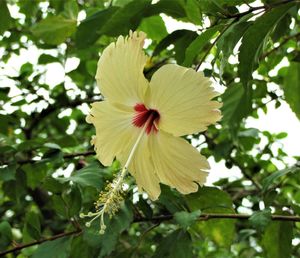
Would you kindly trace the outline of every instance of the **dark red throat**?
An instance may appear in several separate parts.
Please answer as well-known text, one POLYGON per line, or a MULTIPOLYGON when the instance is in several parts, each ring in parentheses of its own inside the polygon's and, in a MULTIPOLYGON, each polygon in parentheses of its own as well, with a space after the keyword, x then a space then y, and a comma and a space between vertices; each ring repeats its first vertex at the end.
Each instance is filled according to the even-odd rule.
POLYGON ((132 121, 135 126, 140 127, 144 127, 146 123, 147 124, 145 130, 147 134, 150 134, 152 132, 156 132, 158 131, 157 127, 160 117, 160 115, 158 111, 153 109, 147 109, 144 104, 137 104, 134 106, 135 114, 132 121))

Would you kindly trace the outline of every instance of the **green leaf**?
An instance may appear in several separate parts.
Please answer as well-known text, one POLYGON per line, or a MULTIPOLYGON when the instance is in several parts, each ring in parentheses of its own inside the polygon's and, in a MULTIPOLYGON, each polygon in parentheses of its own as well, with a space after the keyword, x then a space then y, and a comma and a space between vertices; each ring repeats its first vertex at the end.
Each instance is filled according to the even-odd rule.
POLYGON ((181 18, 186 17, 185 4, 186 3, 182 0, 160 0, 159 2, 155 4, 150 6, 147 11, 147 15, 151 16, 152 15, 156 15, 161 13, 165 13, 167 15, 171 16, 175 18, 181 18))
POLYGON ((158 45, 155 48, 153 52, 152 56, 156 56, 157 55, 162 51, 166 49, 169 45, 174 44, 175 55, 176 61, 181 64, 184 60, 185 56, 185 52, 183 51, 182 50, 187 48, 190 44, 198 35, 196 32, 188 30, 178 30, 173 32, 160 41, 158 45))
POLYGON ((177 223, 183 228, 186 229, 194 223, 195 223, 201 214, 201 211, 199 210, 197 210, 190 213, 185 211, 176 212, 174 215, 174 218, 177 223))
POLYGON ((220 69, 220 79, 225 69, 225 67, 230 66, 229 62, 228 64, 228 59, 233 52, 233 51, 235 47, 246 31, 251 23, 246 21, 254 14, 250 13, 252 14, 246 15, 226 29, 226 31, 221 35, 216 44, 218 53, 217 51, 216 59, 217 57, 219 52, 222 52, 223 56, 222 54, 220 69))
POLYGON ((4 33, 7 30, 11 28, 13 20, 10 15, 10 13, 7 7, 6 1, 5 0, 1 0, 0 3, 0 35, 4 33))
POLYGON ((73 217, 74 215, 78 215, 81 209, 82 201, 80 188, 78 186, 74 185, 69 191, 64 192, 62 196, 66 205, 68 209, 68 217, 73 217))
POLYGON ((209 44, 210 39, 217 33, 222 26, 212 26, 214 27, 208 29, 204 32, 201 33, 188 47, 185 52, 185 58, 183 64, 183 65, 188 67, 192 65, 193 61, 197 55, 201 54, 201 53, 206 45, 209 44))
POLYGON ((91 45, 99 38, 101 34, 99 32, 104 25, 110 18, 119 8, 117 7, 110 7, 110 8, 103 10, 99 11, 88 17, 80 23, 80 24, 77 29, 75 37, 76 46, 79 48, 85 48, 91 45))
POLYGON ((71 243, 72 237, 64 237, 52 241, 48 241, 43 243, 39 245, 37 249, 34 253, 32 257, 33 258, 42 258, 40 257, 47 258, 68 258, 69 256, 70 251, 71 247, 71 243))
POLYGON ((151 0, 133 0, 123 7, 117 10, 104 25, 99 31, 101 35, 102 34, 112 36, 127 35, 130 30, 136 30, 136 29, 145 15, 144 14, 147 9, 151 4, 151 0))
POLYGON ((74 20, 77 20, 78 13, 79 9, 78 11, 78 5, 76 1, 68 0, 70 1, 66 1, 66 3, 64 5, 64 10, 63 15, 67 18, 74 20))
POLYGON ((298 119, 300 119, 300 63, 298 62, 291 62, 289 67, 288 68, 286 76, 284 77, 283 92, 284 90, 285 99, 290 106, 293 112, 297 115, 298 119))
POLYGON ((55 62, 59 62, 59 59, 58 58, 51 55, 45 54, 41 54, 38 59, 38 63, 41 64, 46 64, 55 62))
POLYGON ((166 238, 161 239, 159 246, 158 246, 156 251, 153 256, 153 258, 189 258, 193 257, 192 248, 192 241, 190 236, 188 232, 181 230, 177 230, 165 237, 166 238))
POLYGON ((78 185, 85 186, 91 186, 100 189, 103 187, 103 178, 105 171, 104 169, 100 167, 98 163, 93 163, 73 173, 70 177, 66 178, 57 178, 58 181, 65 182, 71 181, 78 184, 78 185))
POLYGON ((265 231, 265 232, 262 239, 262 245, 266 254, 266 258, 276 258, 291 257, 292 244, 293 232, 293 223, 291 222, 279 221, 274 221, 270 223, 270 224, 265 231))
POLYGON ((0 224, 0 250, 6 249, 8 245, 9 246, 13 238, 10 224, 6 221, 2 221, 0 224))
POLYGON ((287 137, 289 135, 285 132, 282 132, 278 134, 276 136, 277 139, 283 139, 287 137))
MULTIPOLYGON (((208 187, 201 187, 196 194, 194 193, 186 196, 186 201, 191 211, 201 210, 202 214, 209 213, 234 213, 232 200, 228 194, 216 188, 208 187)), ((211 219, 207 221, 200 221, 196 223, 193 229, 203 234, 204 237, 208 237, 220 246, 225 247, 229 247, 234 240, 235 230, 235 220, 229 219, 211 219)))
POLYGON ((254 23, 248 28, 243 37, 242 42, 239 53, 239 61, 238 70, 239 74, 242 84, 246 87, 251 79, 252 77, 252 73, 255 69, 258 63, 261 52, 262 54, 263 47, 269 35, 274 27, 280 20, 289 10, 295 4, 291 3, 290 4, 280 5, 280 7, 274 8, 267 12, 263 15, 256 19, 254 23))
POLYGON ((267 191, 276 181, 279 178, 290 173, 296 173, 300 171, 299 167, 296 166, 288 168, 284 169, 283 169, 273 173, 267 177, 263 179, 262 183, 263 191, 267 191))
POLYGON ((14 165, 7 165, 6 167, 0 168, 0 181, 7 181, 14 180, 15 178, 16 169, 16 165, 12 164, 14 165))
POLYGON ((196 0, 186 0, 185 4, 184 5, 185 11, 188 18, 192 23, 199 25, 202 23, 202 16, 200 7, 200 3, 196 0))
POLYGON ((99 223, 93 223, 91 227, 86 229, 84 233, 83 239, 91 246, 95 248, 102 248, 98 257, 106 257, 113 251, 122 232, 130 226, 133 219, 133 212, 129 207, 130 205, 125 204, 117 213, 110 218, 106 220, 106 232, 102 235, 99 234, 99 223))
POLYGON ((222 114, 223 115, 222 122, 223 124, 232 125, 239 125, 242 119, 248 116, 250 113, 252 109, 252 90, 248 86, 247 90, 240 84, 233 84, 228 87, 222 95, 223 107, 221 108, 222 114))
POLYGON ((266 228, 266 227, 271 221, 271 209, 269 208, 266 209, 261 211, 257 211, 253 213, 249 219, 250 222, 257 230, 262 231, 266 228))
POLYGON ((139 27, 139 30, 145 32, 147 35, 147 37, 157 41, 159 41, 163 38, 168 35, 168 33, 166 29, 165 24, 161 17, 159 16, 152 16, 143 19, 139 27))
POLYGON ((36 162, 34 163, 28 163, 22 166, 22 168, 26 173, 27 185, 32 189, 36 188, 41 182, 45 177, 47 174, 47 169, 48 169, 47 165, 43 162, 36 162))
POLYGON ((51 16, 46 18, 33 26, 31 30, 33 34, 33 35, 42 40, 46 43, 49 44, 57 45, 62 43, 75 32, 76 28, 76 20, 71 19, 67 19, 62 16, 58 15, 59 16, 51 16))
POLYGON ((40 219, 39 215, 36 211, 32 210, 26 213, 25 222, 23 230, 23 241, 26 242, 34 240, 37 240, 41 238, 41 230, 40 219))

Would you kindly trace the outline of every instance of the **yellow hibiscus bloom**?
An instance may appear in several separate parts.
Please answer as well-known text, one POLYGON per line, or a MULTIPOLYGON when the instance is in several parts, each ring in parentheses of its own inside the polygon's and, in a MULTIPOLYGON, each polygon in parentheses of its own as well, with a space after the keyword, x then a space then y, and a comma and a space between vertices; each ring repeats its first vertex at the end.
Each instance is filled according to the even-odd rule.
MULTIPOLYGON (((221 104, 211 99, 219 94, 214 91, 209 80, 200 72, 173 64, 164 65, 156 71, 149 82, 144 76, 143 71, 147 58, 143 51, 143 45, 146 35, 142 32, 130 32, 129 37, 120 36, 115 43, 111 43, 103 52, 100 58, 96 75, 97 83, 105 101, 93 103, 87 121, 96 127, 96 135, 92 141, 95 147, 97 157, 103 165, 109 166, 115 158, 121 162, 123 169, 121 174, 110 190, 111 194, 115 195, 120 190, 114 188, 120 187, 127 169, 135 179, 140 191, 145 191, 153 201, 160 196, 160 183, 166 184, 184 194, 198 191, 198 186, 205 183, 209 166, 207 160, 193 147, 185 140, 179 137, 199 132, 206 130, 207 126, 216 122, 220 119, 221 115, 219 109, 221 104)), ((106 207, 104 202, 98 206, 106 207)))

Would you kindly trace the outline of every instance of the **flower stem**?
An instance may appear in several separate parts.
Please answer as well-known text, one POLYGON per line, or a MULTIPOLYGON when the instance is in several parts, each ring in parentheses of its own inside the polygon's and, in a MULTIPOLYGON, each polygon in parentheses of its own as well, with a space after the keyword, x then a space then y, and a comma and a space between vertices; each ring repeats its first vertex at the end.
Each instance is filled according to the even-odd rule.
POLYGON ((151 119, 151 115, 145 124, 133 146, 130 152, 127 160, 119 175, 115 179, 112 183, 110 183, 105 191, 100 193, 98 201, 96 203, 96 209, 99 211, 92 213, 91 211, 87 214, 80 214, 80 218, 89 217, 93 217, 90 221, 85 224, 88 228, 94 220, 100 217, 100 234, 104 234, 106 227, 104 221, 104 214, 106 213, 112 216, 119 209, 120 203, 123 199, 122 194, 122 186, 124 179, 127 174, 127 171, 130 164, 138 146, 143 137, 149 122, 151 119))

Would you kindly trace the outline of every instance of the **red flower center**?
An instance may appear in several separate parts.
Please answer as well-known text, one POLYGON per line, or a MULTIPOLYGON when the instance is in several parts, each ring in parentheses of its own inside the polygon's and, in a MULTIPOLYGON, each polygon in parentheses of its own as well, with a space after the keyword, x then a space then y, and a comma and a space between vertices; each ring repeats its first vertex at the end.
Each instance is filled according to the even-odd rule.
POLYGON ((150 134, 152 132, 150 131, 157 132, 158 130, 157 126, 160 118, 160 115, 158 111, 153 109, 147 109, 144 104, 139 103, 134 106, 134 110, 136 111, 132 121, 133 125, 137 126, 138 127, 144 127, 146 123, 146 127, 145 130, 147 134, 150 134))

